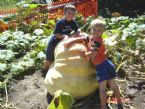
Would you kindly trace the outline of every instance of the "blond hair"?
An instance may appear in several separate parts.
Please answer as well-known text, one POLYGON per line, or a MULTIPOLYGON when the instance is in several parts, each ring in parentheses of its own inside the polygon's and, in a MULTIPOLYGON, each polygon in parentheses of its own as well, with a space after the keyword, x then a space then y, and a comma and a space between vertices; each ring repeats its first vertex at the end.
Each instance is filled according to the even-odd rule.
POLYGON ((92 21, 90 27, 92 28, 94 26, 98 25, 99 26, 103 26, 105 30, 106 26, 106 24, 105 20, 101 19, 96 19, 92 21))

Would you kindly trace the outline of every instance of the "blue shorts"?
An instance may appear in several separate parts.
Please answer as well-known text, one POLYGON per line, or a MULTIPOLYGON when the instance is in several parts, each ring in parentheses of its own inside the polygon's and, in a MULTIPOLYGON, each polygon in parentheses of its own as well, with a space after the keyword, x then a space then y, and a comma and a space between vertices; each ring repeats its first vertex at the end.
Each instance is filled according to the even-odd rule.
POLYGON ((101 82, 105 80, 110 80, 116 77, 116 73, 115 68, 112 62, 108 60, 105 60, 104 62, 96 66, 97 76, 98 82, 101 82))
POLYGON ((47 47, 46 54, 46 60, 49 61, 53 62, 54 60, 54 53, 56 45, 62 40, 57 38, 56 38, 53 34, 49 40, 47 47))

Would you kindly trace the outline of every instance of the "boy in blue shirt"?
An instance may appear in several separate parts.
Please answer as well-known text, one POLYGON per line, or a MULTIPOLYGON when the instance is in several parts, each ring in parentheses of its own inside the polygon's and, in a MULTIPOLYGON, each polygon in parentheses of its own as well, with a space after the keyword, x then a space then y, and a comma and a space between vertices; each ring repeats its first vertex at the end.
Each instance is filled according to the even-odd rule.
POLYGON ((70 34, 73 30, 75 32, 74 35, 76 35, 80 33, 79 25, 77 23, 74 19, 76 14, 76 9, 74 5, 66 5, 64 8, 64 18, 60 19, 57 23, 56 25, 53 33, 54 33, 51 37, 48 43, 46 55, 46 59, 43 66, 43 71, 47 71, 49 68, 49 67, 54 60, 54 51, 57 44, 63 39, 64 39, 65 36, 70 36, 70 34))

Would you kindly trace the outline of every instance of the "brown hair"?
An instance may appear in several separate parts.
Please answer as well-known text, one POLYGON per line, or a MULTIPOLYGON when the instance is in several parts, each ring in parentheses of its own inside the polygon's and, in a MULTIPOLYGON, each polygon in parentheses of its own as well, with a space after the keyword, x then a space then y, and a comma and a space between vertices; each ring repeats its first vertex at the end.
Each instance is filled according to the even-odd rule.
POLYGON ((75 11, 76 13, 76 7, 73 5, 65 5, 64 10, 65 13, 68 9, 75 11))

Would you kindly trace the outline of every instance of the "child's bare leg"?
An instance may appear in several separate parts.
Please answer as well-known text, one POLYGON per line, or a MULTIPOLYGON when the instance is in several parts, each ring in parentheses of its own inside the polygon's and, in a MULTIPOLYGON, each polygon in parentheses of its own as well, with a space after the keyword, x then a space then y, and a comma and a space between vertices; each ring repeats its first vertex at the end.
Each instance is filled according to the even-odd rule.
POLYGON ((112 79, 108 81, 109 88, 110 87, 113 91, 114 92, 116 99, 117 97, 117 102, 120 103, 121 103, 121 98, 119 89, 114 79, 112 79))
POLYGON ((50 65, 53 63, 51 61, 45 60, 43 65, 42 68, 42 76, 45 77, 47 73, 47 70, 48 72, 50 65))
POLYGON ((106 91, 106 87, 107 81, 103 81, 99 83, 99 91, 101 103, 101 109, 106 109, 107 100, 106 91))
POLYGON ((45 71, 45 69, 49 69, 49 68, 52 63, 51 61, 45 60, 43 66, 42 67, 45 71))

